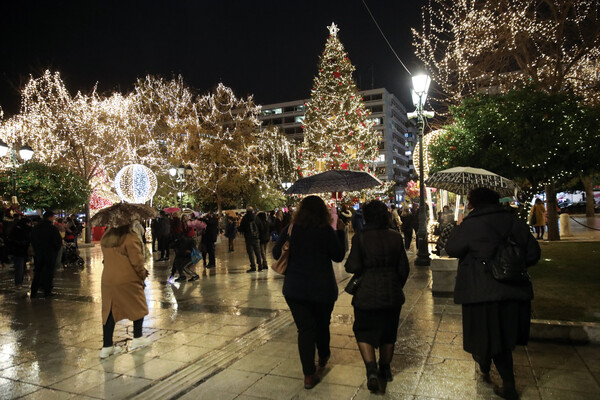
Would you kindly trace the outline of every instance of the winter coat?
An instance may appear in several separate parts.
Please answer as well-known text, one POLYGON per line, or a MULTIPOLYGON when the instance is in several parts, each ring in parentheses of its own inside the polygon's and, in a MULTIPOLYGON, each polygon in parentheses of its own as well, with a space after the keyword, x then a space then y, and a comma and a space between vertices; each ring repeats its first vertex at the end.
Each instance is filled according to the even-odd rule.
POLYGON ((359 233, 363 229, 364 225, 364 220, 362 210, 358 209, 355 213, 352 218, 352 224, 353 230, 355 233, 359 233))
POLYGON ((162 217, 158 218, 157 228, 156 232, 157 236, 169 237, 170 233, 170 222, 169 218, 165 216, 166 217, 162 217))
MULTIPOLYGON (((546 224, 546 210, 543 204, 536 204, 532 207, 531 211, 531 215, 535 215, 535 219, 536 219, 534 224, 531 225, 536 226, 545 226, 546 224)), ((530 218, 531 221, 531 216, 530 218)))
POLYGON ((346 272, 361 275, 361 280, 352 301, 352 305, 360 309, 375 309, 398 308, 405 302, 403 287, 406 282, 410 268, 401 234, 391 229, 372 229, 367 224, 361 233, 355 235, 352 240, 352 247, 345 265, 346 272))
POLYGON ((102 247, 104 266, 101 279, 102 307, 102 320, 105 324, 111 310, 115 321, 126 319, 134 321, 139 319, 148 314, 148 309, 144 290, 147 271, 144 266, 144 258, 141 241, 135 233, 129 233, 120 247, 102 247))
POLYGON ((43 257, 48 259, 57 258, 58 253, 62 246, 62 238, 57 227, 53 225, 51 221, 47 220, 43 220, 39 224, 33 227, 31 231, 31 242, 36 258, 41 258, 43 257))
POLYGON ((413 228, 413 221, 414 219, 412 214, 408 213, 404 214, 403 212, 401 216, 400 216, 402 224, 400 229, 404 232, 412 232, 413 228))
POLYGON ((206 227, 202 236, 202 243, 213 243, 217 241, 219 231, 218 224, 218 218, 214 216, 210 216, 201 220, 206 223, 206 227))
POLYGON ((252 212, 247 212, 242 219, 238 230, 243 233, 244 237, 246 241, 251 240, 260 240, 260 223, 257 219, 255 214, 252 212), (255 229, 251 229, 251 225, 253 222, 256 226, 255 229))
MULTIPOLYGON (((334 231, 331 225, 323 228, 305 227, 294 225, 291 233, 288 266, 284 277, 283 290, 283 295, 293 299, 321 303, 333 303, 337 299, 338 293, 337 284, 332 265, 332 261, 341 262, 345 257, 344 238, 344 231, 334 231)), ((288 226, 285 226, 272 251, 274 259, 278 259, 281 255, 282 247, 288 237, 288 226)))
POLYGON ((234 219, 229 219, 227 222, 225 232, 225 236, 230 239, 235 239, 238 230, 237 225, 237 221, 234 219))
POLYGON ((535 265, 540 257, 540 248, 538 243, 532 235, 527 225, 516 217, 508 212, 499 205, 487 205, 472 210, 464 219, 461 224, 453 229, 446 243, 445 249, 449 256, 460 258, 459 262, 454 293, 454 301, 458 304, 466 304, 508 300, 531 300, 533 296, 532 284, 518 285, 502 283, 494 279, 489 268, 485 263, 495 255, 498 246, 503 243, 510 230, 515 241, 525 253, 527 266, 535 265))
POLYGON ((266 215, 264 214, 259 214, 256 219, 256 222, 258 226, 259 230, 259 237, 260 243, 268 243, 270 240, 270 231, 268 221, 260 215, 266 215))
POLYGON ((9 254, 14 256, 21 257, 27 257, 30 240, 31 227, 24 222, 20 222, 15 225, 11 231, 8 238, 9 248, 9 254))

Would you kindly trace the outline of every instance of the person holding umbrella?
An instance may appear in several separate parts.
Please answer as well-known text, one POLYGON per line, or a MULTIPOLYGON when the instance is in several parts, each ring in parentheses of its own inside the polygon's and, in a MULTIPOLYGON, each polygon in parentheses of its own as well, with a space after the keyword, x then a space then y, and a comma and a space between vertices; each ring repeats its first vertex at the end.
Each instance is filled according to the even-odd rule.
POLYGON ((142 241, 140 236, 135 230, 135 226, 139 221, 155 217, 157 211, 147 206, 123 203, 118 203, 97 213, 90 221, 92 226, 108 226, 108 229, 102 238, 100 243, 103 256, 103 270, 101 280, 103 337, 103 346, 100 352, 100 358, 106 358, 114 354, 120 353, 122 349, 113 345, 113 336, 115 323, 123 319, 133 320, 133 339, 130 345, 130 350, 150 344, 150 340, 142 336, 143 319, 149 313, 144 291, 145 285, 144 281, 149 275, 148 271, 144 266, 145 260, 142 241))

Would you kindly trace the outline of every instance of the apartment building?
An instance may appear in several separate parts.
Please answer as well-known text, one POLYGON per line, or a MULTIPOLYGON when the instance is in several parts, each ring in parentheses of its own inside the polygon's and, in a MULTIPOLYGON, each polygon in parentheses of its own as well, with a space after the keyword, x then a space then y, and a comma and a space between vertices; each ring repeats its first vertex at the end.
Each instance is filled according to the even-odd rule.
MULTIPOLYGON (((382 140, 379 145, 379 157, 373 166, 375 173, 380 180, 391 182, 405 183, 415 173, 412 164, 412 152, 415 144, 416 130, 413 122, 407 119, 405 107, 396 97, 384 88, 359 91, 365 105, 371 112, 371 119, 375 122, 374 129, 380 132, 382 140)), ((302 127, 305 115, 305 105, 310 99, 302 99, 293 101, 263 105, 260 118, 265 126, 270 125, 276 126, 289 138, 299 142, 303 141, 303 132, 302 127)), ((401 201, 403 194, 403 186, 396 189, 396 201, 401 201)))

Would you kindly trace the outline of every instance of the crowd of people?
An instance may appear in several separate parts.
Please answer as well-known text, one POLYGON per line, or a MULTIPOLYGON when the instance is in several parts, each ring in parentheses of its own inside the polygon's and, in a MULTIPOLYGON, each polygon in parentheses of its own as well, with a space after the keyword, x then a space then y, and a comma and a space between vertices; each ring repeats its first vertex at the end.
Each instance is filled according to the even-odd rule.
MULTIPOLYGON (((403 289, 410 272, 407 251, 419 226, 418 208, 388 206, 377 199, 355 209, 342 205, 339 209, 328 205, 318 196, 303 197, 296 210, 258 211, 249 206, 244 213, 228 212, 220 214, 168 213, 163 210, 150 224, 152 252, 161 254, 155 263, 168 262, 174 252, 169 281, 194 281, 200 278, 194 267, 202 259, 204 269, 216 268, 215 244, 220 234, 227 238, 229 252, 235 251, 234 241, 240 236, 244 238, 251 273, 268 270, 267 244, 273 241, 272 256, 276 261, 281 256, 284 244, 289 242, 289 255, 282 291, 298 330, 298 348, 306 389, 311 389, 321 381, 319 371, 326 366, 331 355, 329 326, 338 290, 332 262, 346 261, 345 270, 352 274, 356 290, 351 292, 354 311, 353 332, 364 363, 369 391, 380 392, 393 377, 391 367, 402 307, 405 301, 403 289)), ((452 210, 446 206, 437 214, 438 252, 459 259, 454 301, 462 306, 464 350, 472 354, 484 381, 490 382, 491 363, 496 366, 504 384, 495 391, 503 398, 516 399, 512 354, 515 346, 528 343, 532 293, 531 282, 514 285, 496 280, 486 266, 495 255, 500 243, 510 237, 519 248, 527 267, 534 264, 540 259, 540 248, 527 225, 500 205, 498 193, 480 187, 468 195, 468 215, 456 222, 452 210)), ((104 264, 101 281, 103 341, 100 357, 105 358, 123 351, 112 340, 115 323, 123 319, 134 321, 131 349, 149 345, 151 341, 142 335, 143 318, 149 313, 143 287, 148 276, 145 227, 138 220, 122 225, 109 227, 100 242, 104 264)), ((51 211, 46 211, 40 220, 33 221, 11 207, 2 222, 3 258, 10 253, 14 265, 16 286, 22 285, 26 264, 32 248, 35 258, 30 297, 35 298, 41 290, 46 298, 53 295, 53 276, 65 243, 76 243, 81 230, 76 217, 59 218, 51 211)))

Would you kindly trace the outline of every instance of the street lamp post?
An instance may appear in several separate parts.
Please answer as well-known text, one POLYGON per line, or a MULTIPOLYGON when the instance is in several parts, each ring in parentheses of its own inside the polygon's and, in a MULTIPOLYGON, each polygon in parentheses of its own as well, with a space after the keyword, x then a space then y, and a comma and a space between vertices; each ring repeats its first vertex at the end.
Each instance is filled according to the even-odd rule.
POLYGON ((419 183, 420 187, 419 192, 420 197, 419 206, 419 228, 417 234, 418 253, 415 261, 415 265, 420 266, 426 266, 430 265, 430 260, 428 248, 426 211, 425 198, 424 169, 424 155, 423 142, 425 117, 431 118, 435 113, 423 110, 426 100, 428 90, 431 80, 428 75, 412 76, 413 88, 411 92, 413 103, 416 108, 415 112, 408 114, 408 118, 417 118, 419 146, 419 183))
POLYGON ((0 140, 0 159, 6 155, 10 152, 10 157, 9 162, 11 166, 12 170, 12 204, 18 204, 17 193, 17 174, 16 169, 19 163, 18 156, 20 156, 23 161, 26 162, 30 160, 33 156, 34 152, 32 148, 28 145, 23 146, 18 150, 18 154, 17 156, 17 152, 13 146, 9 147, 4 141, 0 140))
POLYGON ((178 206, 183 198, 183 194, 184 185, 187 179, 192 176, 193 170, 191 166, 184 166, 183 164, 178 167, 173 166, 169 168, 169 174, 173 180, 174 178, 177 185, 177 204, 178 206))

